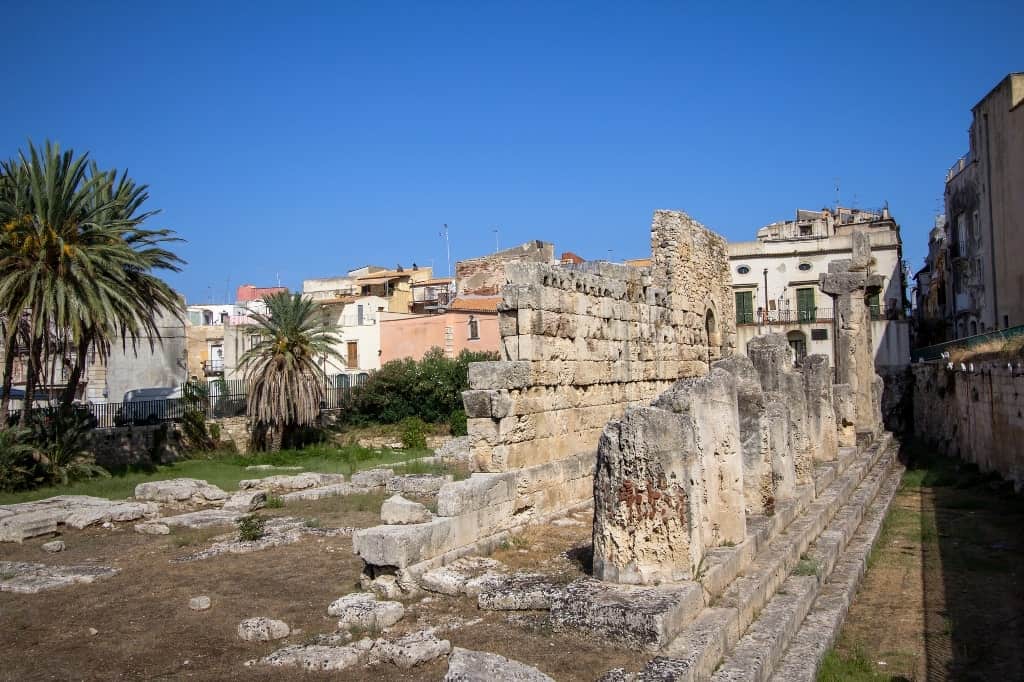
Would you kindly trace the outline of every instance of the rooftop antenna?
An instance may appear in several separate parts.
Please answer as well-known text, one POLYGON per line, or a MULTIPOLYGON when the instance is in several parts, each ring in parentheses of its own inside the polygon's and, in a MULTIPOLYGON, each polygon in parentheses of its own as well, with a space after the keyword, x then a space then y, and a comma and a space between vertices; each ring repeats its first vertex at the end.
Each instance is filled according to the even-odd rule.
POLYGON ((838 213, 838 209, 840 201, 840 178, 836 177, 834 178, 835 194, 835 212, 838 213))
POLYGON ((277 286, 280 287, 281 285, 281 281, 279 271, 277 274, 276 272, 277 286))
POLYGON ((450 278, 452 274, 451 269, 450 243, 449 238, 449 229, 447 224, 443 224, 443 232, 438 236, 442 236, 444 238, 446 246, 446 252, 448 268, 448 277, 450 278))
POLYGON ((494 234, 495 238, 495 254, 500 250, 499 245, 499 226, 495 226, 492 230, 494 234))

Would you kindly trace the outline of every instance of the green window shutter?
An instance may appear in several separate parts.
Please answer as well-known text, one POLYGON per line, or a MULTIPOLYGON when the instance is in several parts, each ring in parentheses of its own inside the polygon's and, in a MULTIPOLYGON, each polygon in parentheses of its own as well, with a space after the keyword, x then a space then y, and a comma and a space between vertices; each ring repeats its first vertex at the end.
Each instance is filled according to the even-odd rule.
POLYGON ((753 291, 735 292, 736 314, 736 322, 739 324, 749 324, 753 323, 753 291))
POLYGON ((809 322, 814 320, 816 316, 815 293, 813 288, 801 288, 797 290, 797 297, 798 319, 801 322, 809 322))

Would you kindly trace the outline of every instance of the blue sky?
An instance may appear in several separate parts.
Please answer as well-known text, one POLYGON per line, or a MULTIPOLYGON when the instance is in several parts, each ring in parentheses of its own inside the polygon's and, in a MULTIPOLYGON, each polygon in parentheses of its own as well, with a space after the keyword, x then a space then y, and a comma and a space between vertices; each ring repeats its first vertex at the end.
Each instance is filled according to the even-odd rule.
POLYGON ((449 224, 453 260, 493 251, 496 227, 502 247, 540 238, 589 258, 646 256, 652 210, 681 208, 731 240, 751 239, 757 226, 835 202, 837 177, 841 203, 875 208, 887 201, 903 229, 905 256, 917 270, 942 193, 945 170, 967 149, 970 108, 1009 72, 1024 70, 1024 3, 856 3, 856 11, 834 3, 428 3, 30 3, 9 3, 4 9, 3 103, 0 107, 0 156, 11 157, 30 139, 58 141, 151 185, 152 207, 164 210, 153 224, 173 228, 187 241, 178 248, 189 266, 169 279, 191 302, 220 301, 240 283, 301 285, 302 279, 337 274, 366 263, 434 265, 440 275, 447 271, 440 225, 449 224))

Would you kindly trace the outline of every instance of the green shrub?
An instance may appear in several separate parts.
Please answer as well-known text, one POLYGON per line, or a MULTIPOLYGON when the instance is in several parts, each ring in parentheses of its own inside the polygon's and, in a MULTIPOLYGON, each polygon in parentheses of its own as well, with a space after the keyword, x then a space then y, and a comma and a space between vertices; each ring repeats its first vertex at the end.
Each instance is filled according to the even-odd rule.
POLYGON ((213 422, 208 425, 209 435, 214 444, 219 444, 221 440, 221 428, 219 423, 213 422))
POLYGON ((238 532, 239 540, 245 542, 254 542, 264 537, 265 533, 265 519, 256 515, 248 515, 237 520, 238 532))
POLYGON ((88 414, 76 409, 72 406, 35 411, 30 416, 28 441, 34 446, 35 452, 34 458, 42 472, 45 482, 66 485, 72 480, 97 476, 110 477, 109 472, 95 464, 95 457, 88 449, 92 423, 88 414))
POLYGON ((410 358, 388 362, 370 376, 365 384, 353 390, 342 411, 342 418, 350 423, 363 424, 372 422, 383 423, 398 423, 409 417, 417 417, 428 423, 448 422, 453 412, 462 408, 461 393, 468 388, 468 365, 472 362, 498 359, 496 353, 463 351, 455 358, 448 358, 441 349, 435 347, 426 353, 421 360, 415 361, 410 358))
POLYGON ((17 427, 9 427, 0 431, 0 492, 11 492, 34 487, 43 480, 38 467, 36 449, 29 441, 30 432, 26 429, 17 427))
POLYGON ((271 509, 283 508, 285 504, 283 498, 279 496, 272 495, 267 497, 265 505, 266 508, 271 509))
POLYGON ((468 435, 467 420, 466 413, 461 408, 452 412, 449 421, 451 433, 454 436, 463 436, 468 435))
POLYGON ((427 425, 423 420, 414 416, 405 418, 400 424, 401 432, 401 441, 404 448, 409 449, 424 449, 427 447, 426 438, 427 425))
POLYGON ((204 452, 212 450, 217 444, 207 429, 206 416, 209 406, 209 388, 205 383, 197 380, 190 380, 183 385, 183 401, 184 411, 181 424, 186 443, 189 449, 204 452))

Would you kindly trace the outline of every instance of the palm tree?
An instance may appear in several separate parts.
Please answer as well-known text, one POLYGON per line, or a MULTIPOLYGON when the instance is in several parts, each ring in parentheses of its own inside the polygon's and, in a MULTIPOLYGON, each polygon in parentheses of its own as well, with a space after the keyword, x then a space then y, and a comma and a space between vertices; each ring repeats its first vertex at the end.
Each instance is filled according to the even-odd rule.
MULTIPOLYGON (((181 316, 179 300, 169 286, 151 273, 158 268, 176 271, 183 262, 161 244, 177 240, 169 230, 146 230, 140 225, 156 213, 140 210, 148 196, 146 187, 136 185, 127 175, 101 171, 84 156, 79 157, 48 142, 42 151, 29 143, 28 154, 0 166, 0 314, 10 321, 27 316, 28 353, 25 404, 31 406, 35 387, 41 379, 52 385, 58 356, 72 370, 60 402, 71 403, 90 348, 104 359, 115 339, 135 346, 141 338, 159 339, 157 321, 165 311, 181 316)), ((6 410, 8 391, 0 399, 0 415, 6 410)))
POLYGON ((299 295, 281 292, 265 297, 268 313, 251 315, 257 324, 258 341, 238 360, 249 386, 248 411, 253 420, 254 441, 259 428, 268 428, 271 434, 270 446, 273 451, 280 448, 285 436, 298 427, 313 425, 317 421, 324 394, 326 377, 318 360, 341 357, 334 347, 341 342, 324 324, 315 304, 299 295))

